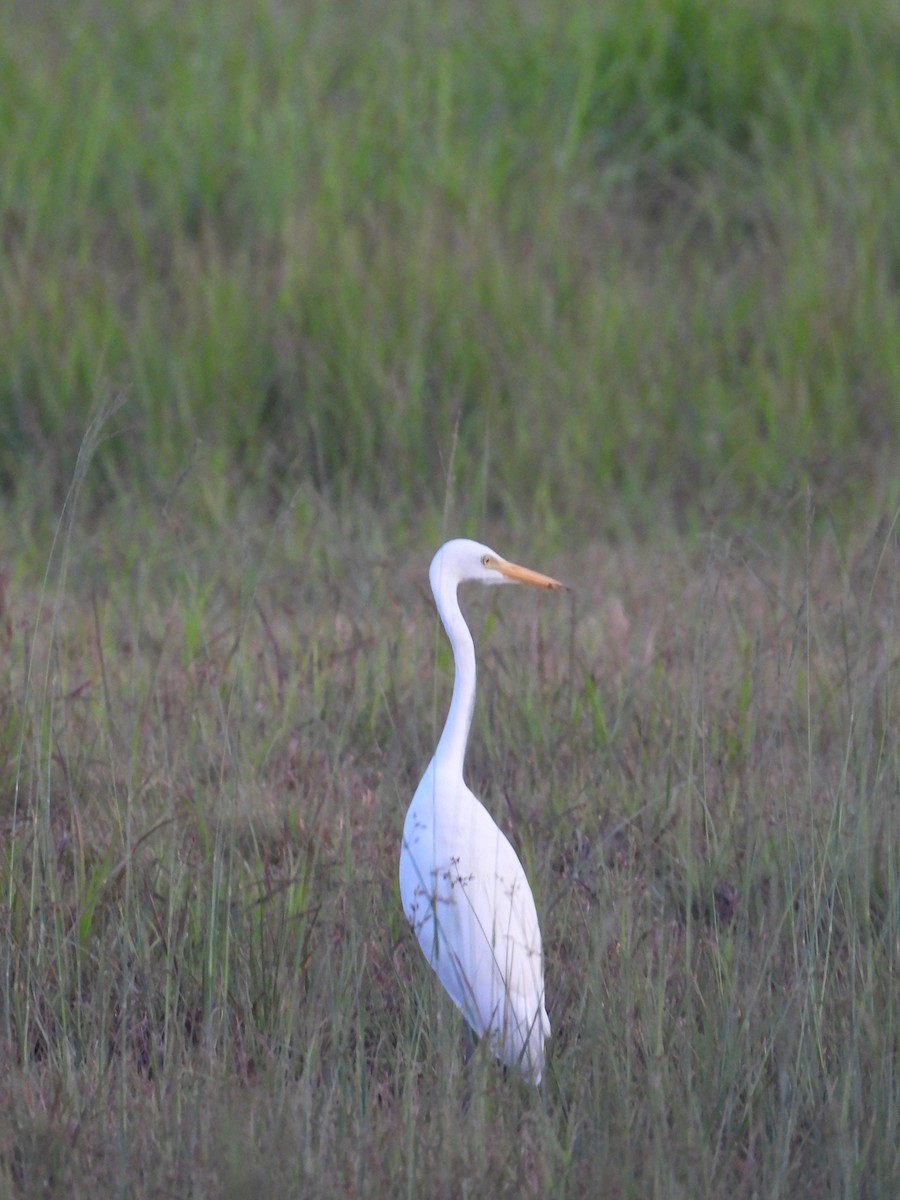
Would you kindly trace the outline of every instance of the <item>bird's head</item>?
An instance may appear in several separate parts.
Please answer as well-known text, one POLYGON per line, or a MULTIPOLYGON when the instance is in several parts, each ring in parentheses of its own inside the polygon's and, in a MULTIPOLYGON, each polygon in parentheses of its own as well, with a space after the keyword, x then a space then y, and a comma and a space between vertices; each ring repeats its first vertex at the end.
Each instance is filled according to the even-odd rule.
POLYGON ((463 582, 472 581, 488 584, 519 583, 554 590, 563 590, 566 586, 555 579, 506 560, 486 545, 467 539, 454 539, 444 544, 435 555, 430 566, 430 578, 435 595, 447 588, 454 588, 463 582))

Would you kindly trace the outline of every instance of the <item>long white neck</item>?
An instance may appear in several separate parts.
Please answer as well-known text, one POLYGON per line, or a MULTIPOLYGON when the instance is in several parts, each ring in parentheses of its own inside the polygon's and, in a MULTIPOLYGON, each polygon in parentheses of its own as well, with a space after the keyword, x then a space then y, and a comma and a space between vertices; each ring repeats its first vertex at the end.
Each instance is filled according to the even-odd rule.
POLYGON ((441 770, 449 770, 462 778, 465 751, 474 711, 476 691, 476 659, 473 639, 460 609, 455 586, 434 589, 437 608, 453 650, 455 666, 455 678, 449 712, 435 752, 435 766, 441 770))

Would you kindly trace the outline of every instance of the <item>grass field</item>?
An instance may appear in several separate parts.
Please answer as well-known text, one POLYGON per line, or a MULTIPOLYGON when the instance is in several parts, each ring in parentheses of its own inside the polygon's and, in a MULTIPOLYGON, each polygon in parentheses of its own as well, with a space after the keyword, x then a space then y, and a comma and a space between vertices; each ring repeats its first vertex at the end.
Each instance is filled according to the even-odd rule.
POLYGON ((0 965, 0 1196, 326 1196, 893 1197, 900 1189, 900 108, 900 11, 894 2, 641 0, 632 5, 380 0, 25 4, 0 10, 0 965), (464 1066, 460 1021, 426 968, 400 910, 396 874, 402 816, 434 746, 449 696, 452 663, 427 595, 427 561, 441 538, 461 532, 573 584, 572 596, 466 595, 482 671, 467 777, 521 853, 542 915, 552 1042, 540 1091, 506 1075, 481 1052, 464 1066))

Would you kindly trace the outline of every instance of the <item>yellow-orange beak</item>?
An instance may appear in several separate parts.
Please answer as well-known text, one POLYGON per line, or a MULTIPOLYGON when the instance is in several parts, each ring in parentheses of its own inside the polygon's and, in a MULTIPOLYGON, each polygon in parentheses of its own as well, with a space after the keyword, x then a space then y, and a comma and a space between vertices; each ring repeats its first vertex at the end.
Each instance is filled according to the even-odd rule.
POLYGON ((566 585, 551 577, 499 558, 492 565, 494 569, 513 582, 555 590, 566 590, 566 585))

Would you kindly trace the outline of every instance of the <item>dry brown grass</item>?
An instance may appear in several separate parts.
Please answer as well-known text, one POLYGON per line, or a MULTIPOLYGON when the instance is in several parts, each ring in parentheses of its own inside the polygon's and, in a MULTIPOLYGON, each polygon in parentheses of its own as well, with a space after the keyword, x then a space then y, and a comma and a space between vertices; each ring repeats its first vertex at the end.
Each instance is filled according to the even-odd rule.
POLYGON ((535 887, 544 926, 553 1039, 547 1090, 532 1095, 480 1056, 463 1072, 455 1017, 433 987, 401 918, 395 882, 399 826, 446 704, 450 667, 425 590, 426 550, 393 552, 384 539, 320 526, 277 528, 267 542, 239 528, 189 551, 171 529, 160 528, 131 560, 112 535, 71 536, 66 588, 41 592, 24 573, 7 580, 2 617, 3 1043, 0 1173, 9 1194, 244 1194, 253 1186, 275 1194, 522 1193, 577 1190, 602 1176, 610 1194, 796 1194, 829 1194, 862 1163, 882 1182, 895 1171, 898 923, 898 546, 895 527, 879 523, 845 546, 813 520, 808 546, 770 545, 737 534, 558 552, 539 562, 575 585, 573 608, 516 595, 466 598, 480 650, 481 689, 468 777, 519 846, 535 887))

